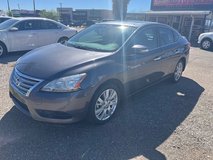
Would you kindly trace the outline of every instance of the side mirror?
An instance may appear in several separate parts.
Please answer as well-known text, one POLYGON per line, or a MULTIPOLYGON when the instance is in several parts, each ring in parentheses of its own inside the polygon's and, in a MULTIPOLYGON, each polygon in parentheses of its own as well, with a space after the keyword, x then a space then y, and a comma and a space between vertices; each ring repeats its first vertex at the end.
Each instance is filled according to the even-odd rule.
POLYGON ((146 46, 137 44, 132 46, 132 50, 136 53, 145 53, 149 51, 149 50, 146 46))
POLYGON ((9 31, 16 32, 14 31, 18 31, 18 28, 16 27, 12 27, 9 31))

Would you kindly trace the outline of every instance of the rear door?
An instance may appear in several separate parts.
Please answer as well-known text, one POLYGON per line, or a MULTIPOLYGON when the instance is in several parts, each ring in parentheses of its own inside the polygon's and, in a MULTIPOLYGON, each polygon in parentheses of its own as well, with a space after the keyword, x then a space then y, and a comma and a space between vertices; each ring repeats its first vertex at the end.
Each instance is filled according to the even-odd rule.
POLYGON ((48 45, 53 43, 57 43, 60 37, 61 32, 63 32, 62 29, 62 27, 56 23, 48 20, 40 20, 40 24, 41 24, 39 32, 39 46, 43 46, 48 45))
POLYGON ((126 58, 127 72, 126 78, 128 82, 127 85, 129 92, 133 92, 150 84, 160 79, 164 74, 164 69, 162 68, 162 64, 160 60, 157 59, 161 56, 161 49, 159 48, 158 39, 157 29, 154 27, 148 27, 139 31, 138 31, 132 39, 129 45, 128 46, 126 58), (146 47, 147 51, 142 53, 138 53, 134 51, 130 48, 135 45, 142 45, 146 47))
POLYGON ((11 51, 17 51, 26 50, 30 50, 35 48, 38 47, 38 42, 39 44, 38 37, 38 33, 37 33, 39 26, 38 22, 35 20, 24 20, 12 27, 15 27, 19 30, 15 31, 9 31, 8 33, 8 37, 11 42, 11 51))
POLYGON ((165 71, 166 76, 167 74, 171 73, 171 68, 175 65, 176 65, 181 53, 182 53, 182 48, 178 42, 178 37, 173 30, 167 27, 166 27, 160 26, 162 27, 158 27, 159 40, 159 44, 161 49, 161 55, 159 58, 162 64, 162 67, 165 71))

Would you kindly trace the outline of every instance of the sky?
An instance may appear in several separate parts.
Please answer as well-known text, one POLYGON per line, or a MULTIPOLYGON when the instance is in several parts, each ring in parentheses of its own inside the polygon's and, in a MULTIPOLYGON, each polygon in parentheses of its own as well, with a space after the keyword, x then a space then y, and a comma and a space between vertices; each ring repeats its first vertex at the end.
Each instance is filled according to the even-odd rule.
MULTIPOLYGON (((60 6, 60 3, 62 3, 62 7, 70 7, 74 9, 110 9, 112 8, 112 4, 111 0, 35 0, 36 4, 36 9, 43 9, 50 10, 55 9, 60 6)), ((129 5, 128 12, 139 12, 151 10, 150 9, 151 0, 131 0, 129 5)), ((18 9, 18 3, 20 7, 22 9, 34 10, 33 9, 33 0, 9 0, 11 9, 18 9)), ((7 0, 0 0, 0 10, 7 10, 7 0)))

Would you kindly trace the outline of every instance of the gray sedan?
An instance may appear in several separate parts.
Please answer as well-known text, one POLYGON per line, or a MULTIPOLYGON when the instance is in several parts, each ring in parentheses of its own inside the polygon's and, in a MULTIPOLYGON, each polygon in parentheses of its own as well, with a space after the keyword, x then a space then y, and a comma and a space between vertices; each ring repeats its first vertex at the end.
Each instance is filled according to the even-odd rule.
POLYGON ((125 96, 135 93, 165 78, 169 78, 174 82, 178 82, 181 78, 182 73, 186 67, 188 59, 190 46, 189 42, 176 31, 168 26, 162 24, 147 22, 114 22, 96 24, 82 31, 71 38, 65 45, 59 44, 54 44, 39 48, 28 53, 18 60, 10 78, 10 95, 18 109, 35 120, 58 123, 68 123, 78 121, 86 117, 90 121, 94 123, 102 124, 110 120, 117 110, 125 96))

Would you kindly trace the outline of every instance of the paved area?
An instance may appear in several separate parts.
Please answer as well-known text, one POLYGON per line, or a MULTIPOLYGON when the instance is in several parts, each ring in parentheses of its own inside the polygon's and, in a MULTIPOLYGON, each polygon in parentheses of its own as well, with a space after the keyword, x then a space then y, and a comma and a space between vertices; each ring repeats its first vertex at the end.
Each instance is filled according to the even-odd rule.
POLYGON ((85 122, 67 125, 56 125, 37 122, 27 117, 21 113, 15 108, 8 95, 8 79, 15 62, 21 54, 6 57, 0 60, 0 160, 22 160, 55 159, 72 160, 83 159, 114 160, 137 159, 144 160, 148 159, 153 160, 213 160, 213 62, 213 52, 203 51, 197 48, 192 48, 190 58, 189 64, 180 83, 176 84, 172 84, 167 80, 143 91, 127 99, 126 103, 119 111, 117 115, 107 124, 100 126, 91 125, 85 122))

